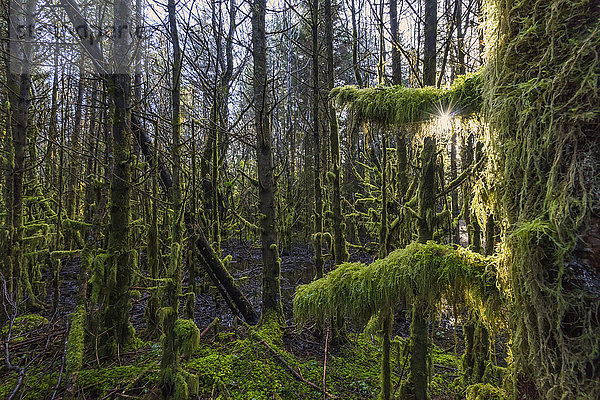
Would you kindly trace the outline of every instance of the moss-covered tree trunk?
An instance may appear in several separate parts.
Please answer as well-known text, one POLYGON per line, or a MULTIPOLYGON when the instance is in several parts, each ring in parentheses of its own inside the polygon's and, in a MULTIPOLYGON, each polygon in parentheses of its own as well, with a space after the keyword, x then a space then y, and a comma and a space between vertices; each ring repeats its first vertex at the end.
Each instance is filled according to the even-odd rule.
POLYGON ((387 256, 389 248, 388 243, 389 239, 388 230, 388 183, 387 162, 388 164, 387 155, 387 147, 388 143, 387 138, 387 132, 382 132, 382 154, 381 177, 381 217, 379 237, 379 258, 383 258, 387 256))
POLYGON ((313 242, 315 253, 315 266, 317 278, 321 278, 324 272, 323 269, 322 244, 323 234, 323 206, 321 176, 321 140, 319 132, 319 103, 320 99, 319 82, 319 73, 318 26, 319 0, 313 0, 311 4, 312 54, 312 89, 311 104, 312 108, 313 140, 314 170, 314 203, 315 205, 313 213, 314 223, 314 237, 313 242))
MULTIPOLYGON (((27 283, 20 281, 28 278, 22 273, 23 265, 23 203, 24 189, 23 185, 27 144, 27 137, 31 96, 32 46, 26 41, 13 40, 9 43, 6 68, 6 86, 9 102, 7 127, 9 131, 6 136, 7 151, 6 180, 6 238, 1 238, 5 246, 2 262, 2 272, 7 285, 8 294, 14 300, 19 300, 21 294, 20 287, 27 283)), ((9 38, 17 38, 22 33, 18 31, 20 25, 32 26, 37 4, 37 0, 29 0, 24 11, 19 5, 12 1, 8 3, 9 20, 8 27, 9 38)), ((0 301, 4 304, 4 295, 0 301)), ((4 315, 0 319, 2 323, 4 315)))
MULTIPOLYGON (((418 296, 424 294, 418 294, 412 305, 411 338, 411 370, 408 384, 405 387, 403 392, 406 397, 421 400, 427 399, 428 385, 427 361, 428 355, 428 334, 427 311, 425 303, 418 296)), ((435 205, 436 142, 435 138, 425 137, 421 154, 421 174, 419 180, 418 195, 418 242, 425 243, 433 238, 434 223, 436 218, 435 205)))
POLYGON ((172 206, 170 259, 165 287, 162 307, 160 311, 160 321, 163 329, 161 370, 162 390, 166 398, 173 398, 179 389, 176 378, 180 372, 179 358, 181 351, 177 338, 175 327, 179 314, 179 297, 181 293, 181 243, 182 239, 181 226, 182 209, 180 139, 181 131, 180 92, 181 70, 181 52, 178 34, 175 0, 168 0, 167 9, 172 50, 171 128, 172 132, 171 155, 173 161, 172 176, 173 182, 170 195, 172 206))
MULTIPOLYGON (((114 346, 128 343, 135 333, 129 319, 130 300, 129 289, 132 272, 130 260, 130 252, 131 248, 130 237, 131 159, 130 90, 131 77, 129 73, 130 36, 121 34, 114 43, 115 72, 110 75, 108 80, 109 90, 112 95, 113 116, 112 127, 114 168, 111 176, 110 193, 110 220, 108 246, 110 257, 108 261, 108 302, 106 310, 104 323, 108 331, 109 338, 107 351, 116 352, 114 346)), ((115 26, 127 26, 130 22, 130 4, 128 0, 117 0, 114 4, 115 26)))
MULTIPOLYGON (((157 165, 158 153, 157 141, 155 142, 154 149, 154 166, 152 174, 152 191, 150 224, 148 232, 147 255, 147 263, 149 275, 153 280, 154 287, 151 291, 149 300, 145 309, 145 317, 149 332, 155 332, 159 327, 158 315, 159 305, 159 295, 158 284, 160 264, 159 239, 158 234, 158 186, 159 174, 157 165)), ((158 132, 157 124, 155 124, 155 132, 158 132)))
MULTIPOLYGON (((333 251, 335 264, 339 264, 348 260, 348 255, 344 232, 346 226, 344 220, 341 207, 341 178, 339 138, 339 131, 337 115, 333 104, 329 103, 327 108, 328 112, 331 160, 333 177, 331 182, 333 187, 331 200, 333 216, 332 220, 333 234, 333 251)), ((331 6, 331 0, 325 0, 324 6, 325 22, 325 39, 327 46, 327 75, 328 89, 331 90, 334 86, 334 65, 333 42, 333 20, 331 6)))
POLYGON ((485 74, 486 82, 485 100, 502 177, 497 192, 503 215, 497 219, 509 222, 504 248, 507 260, 502 266, 512 292, 511 319, 516 397, 551 399, 600 398, 600 320, 598 311, 600 295, 600 183, 599 179, 600 149, 598 138, 600 93, 598 89, 600 70, 598 50, 600 46, 600 6, 597 2, 553 0, 544 2, 529 0, 517 2, 500 0, 491 2, 498 20, 497 33, 500 39, 496 48, 492 48, 485 74))
POLYGON ((391 340, 393 325, 393 312, 392 308, 388 306, 381 311, 382 323, 382 342, 381 380, 382 391, 381 396, 383 400, 390 400, 392 395, 391 361, 390 359, 391 351, 391 340))
POLYGON ((258 173, 260 225, 261 233, 261 248, 263 267, 262 312, 263 320, 272 313, 277 319, 283 321, 283 311, 281 302, 280 275, 280 265, 275 224, 275 203, 272 149, 272 138, 269 118, 270 114, 270 104, 267 92, 267 83, 266 34, 265 25, 266 0, 255 0, 252 9, 252 39, 254 67, 253 81, 254 95, 255 125, 257 140, 256 148, 258 173))
MULTIPOLYGON (((132 273, 130 262, 130 232, 131 161, 131 142, 129 118, 130 74, 112 74, 109 78, 109 89, 112 93, 114 111, 112 127, 113 144, 114 169, 111 176, 110 193, 110 218, 108 248, 110 255, 107 266, 109 278, 108 289, 109 294, 104 323, 108 331, 109 337, 109 346, 126 344, 132 337, 134 332, 129 320, 129 310, 130 306, 129 285, 132 273)), ((128 6, 118 1, 114 6, 119 8, 119 12, 128 6)), ((117 349, 111 348, 110 353, 117 349)))
MULTIPOLYGON (((460 244, 460 229, 458 220, 460 213, 458 190, 456 189, 451 192, 451 223, 450 230, 451 242, 455 244, 460 244)), ((455 128, 452 128, 452 133, 450 143, 450 176, 451 182, 455 180, 458 174, 457 155, 457 133, 455 128)), ((457 2, 463 1, 462 0, 458 0, 457 2)))

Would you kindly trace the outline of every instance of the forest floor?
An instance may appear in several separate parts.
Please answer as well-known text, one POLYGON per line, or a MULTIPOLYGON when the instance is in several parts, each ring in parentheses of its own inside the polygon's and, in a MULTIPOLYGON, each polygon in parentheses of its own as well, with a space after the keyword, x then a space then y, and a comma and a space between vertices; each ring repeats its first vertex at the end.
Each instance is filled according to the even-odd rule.
MULTIPOLYGON (((370 399, 378 396, 381 355, 380 339, 374 334, 361 333, 347 320, 349 331, 345 342, 336 343, 326 332, 316 336, 314 326, 295 327, 292 312, 292 299, 296 286, 311 281, 314 275, 312 247, 305 245, 295 245, 282 254, 282 298, 287 326, 280 330, 249 328, 237 320, 214 289, 210 288, 197 296, 194 319, 202 334, 199 349, 187 360, 182 360, 185 370, 198 374, 200 381, 200 399, 320 399, 325 398, 356 399, 370 399), (216 317, 219 323, 205 330, 216 317)), ((68 261, 61 272, 61 292, 57 311, 53 314, 46 313, 21 315, 17 320, 7 349, 13 366, 25 367, 23 382, 15 399, 62 399, 70 397, 66 392, 65 351, 68 317, 73 310, 80 264, 78 258, 68 261)), ((101 359, 96 350, 98 344, 88 343, 83 366, 77 377, 71 397, 85 399, 153 399, 161 397, 158 385, 161 353, 160 340, 156 337, 148 337, 143 316, 147 296, 143 292, 141 298, 134 302, 130 317, 139 335, 131 345, 121 351, 116 359, 101 359)), ((460 356, 464 349, 461 329, 450 319, 442 318, 429 326, 433 343, 431 362, 433 377, 430 384, 432 399, 447 399, 464 398, 464 388, 460 388, 460 356)), ((223 253, 233 255, 228 267, 253 305, 260 305, 261 274, 260 251, 256 244, 236 241, 225 247, 223 253)), ((409 369, 407 351, 409 324, 402 312, 396 312, 392 345, 393 382, 397 391, 401 381, 407 377, 409 369)), ((8 370, 4 364, 0 368, 0 398, 6 398, 15 388, 18 373, 8 370)), ((506 347, 499 337, 494 356, 502 365, 506 347)), ((355 253, 350 260, 369 262, 374 258, 370 254, 355 253)), ((4 350, 7 327, 0 331, 4 350)), ((52 304, 52 291, 48 283, 48 304, 52 304)))

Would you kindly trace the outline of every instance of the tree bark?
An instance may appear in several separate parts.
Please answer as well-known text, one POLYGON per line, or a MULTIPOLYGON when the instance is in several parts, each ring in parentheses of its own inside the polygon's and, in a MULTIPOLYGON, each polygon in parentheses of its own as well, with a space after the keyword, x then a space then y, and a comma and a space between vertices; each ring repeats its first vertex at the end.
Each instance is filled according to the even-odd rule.
POLYGON ((266 7, 266 0, 255 0, 252 9, 252 39, 254 67, 253 80, 254 97, 253 101, 255 113, 256 145, 258 175, 260 223, 261 233, 261 249, 263 265, 262 314, 263 321, 268 314, 273 313, 278 319, 283 320, 283 311, 281 301, 280 276, 280 265, 275 224, 274 184, 273 172, 272 141, 269 117, 270 113, 270 104, 267 92, 267 69, 265 19, 266 7))
POLYGON ((401 54, 399 50, 399 34, 398 29, 399 27, 397 11, 397 4, 398 0, 390 0, 389 11, 390 21, 390 25, 392 48, 391 58, 392 64, 392 85, 402 85, 401 72, 401 54))
POLYGON ((437 0, 425 0, 425 16, 424 21, 425 25, 424 30, 424 45, 423 82, 425 86, 434 86, 436 83, 436 55, 437 21, 437 0))
MULTIPOLYGON (((336 111, 331 102, 328 102, 328 107, 330 146, 333 178, 332 183, 333 188, 332 195, 332 203, 333 219, 332 224, 334 233, 333 238, 334 243, 333 250, 335 264, 340 264, 348 260, 348 255, 344 233, 345 225, 341 207, 341 180, 339 138, 339 129, 336 111)), ((325 0, 324 6, 325 20, 325 38, 327 45, 327 69, 328 89, 332 90, 335 84, 333 42, 333 23, 331 5, 331 0, 325 0)))

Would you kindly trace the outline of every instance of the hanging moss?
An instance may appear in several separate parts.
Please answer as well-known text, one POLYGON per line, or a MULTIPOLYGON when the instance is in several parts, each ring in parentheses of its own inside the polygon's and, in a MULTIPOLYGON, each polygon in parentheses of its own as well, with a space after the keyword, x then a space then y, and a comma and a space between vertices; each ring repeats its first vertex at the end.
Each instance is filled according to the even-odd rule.
POLYGON ((493 131, 492 142, 497 158, 499 182, 495 193, 508 234, 503 247, 504 259, 500 265, 504 280, 512 295, 510 322, 513 333, 512 342, 516 396, 527 396, 532 394, 519 392, 520 388, 532 385, 542 399, 600 398, 600 280, 597 257, 600 234, 598 230, 600 210, 600 148, 597 140, 600 127, 600 93, 598 87, 600 72, 600 4, 586 0, 515 1, 490 0, 487 9, 488 36, 496 45, 489 48, 488 63, 484 73, 484 111, 493 131))
POLYGON ((482 81, 480 73, 458 77, 449 89, 439 89, 431 87, 419 88, 409 88, 401 86, 368 88, 360 89, 353 86, 347 86, 335 88, 331 91, 331 95, 339 107, 348 108, 358 121, 376 123, 384 127, 424 121, 446 110, 463 115, 479 112, 482 102, 482 81))
POLYGON ((452 304, 465 305, 477 310, 490 321, 501 312, 501 298, 495 284, 495 278, 491 266, 495 261, 491 258, 482 256, 468 250, 429 242, 426 244, 414 243, 405 248, 394 251, 388 257, 376 261, 369 265, 358 263, 344 263, 323 278, 298 288, 294 298, 294 316, 299 324, 311 318, 322 318, 338 313, 355 318, 365 323, 373 315, 387 305, 394 305, 405 299, 409 304, 417 300, 424 303, 429 313, 433 315, 444 300, 452 304))

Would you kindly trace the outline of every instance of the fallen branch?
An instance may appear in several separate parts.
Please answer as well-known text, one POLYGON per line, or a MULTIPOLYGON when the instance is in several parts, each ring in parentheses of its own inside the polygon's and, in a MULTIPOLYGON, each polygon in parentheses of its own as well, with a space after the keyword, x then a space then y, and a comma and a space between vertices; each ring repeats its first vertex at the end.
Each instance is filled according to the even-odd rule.
MULTIPOLYGON (((323 391, 320 387, 306 379, 293 369, 278 352, 274 349, 262 338, 258 337, 258 340, 270 350, 273 354, 293 375, 296 378, 300 381, 312 387, 320 392, 323 391)), ((324 396, 335 399, 339 397, 326 392, 327 391, 323 390, 324 396)))
POLYGON ((219 318, 217 317, 215 317, 211 323, 201 332, 199 337, 201 338, 212 328, 217 324, 219 323, 219 318))
POLYGON ((330 330, 329 326, 328 325, 327 332, 325 342, 324 356, 323 377, 323 399, 325 399, 327 394, 326 391, 326 375, 327 359, 328 345, 328 341, 330 330))

